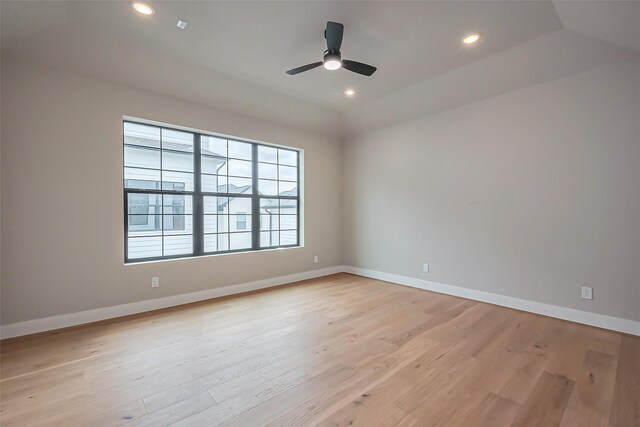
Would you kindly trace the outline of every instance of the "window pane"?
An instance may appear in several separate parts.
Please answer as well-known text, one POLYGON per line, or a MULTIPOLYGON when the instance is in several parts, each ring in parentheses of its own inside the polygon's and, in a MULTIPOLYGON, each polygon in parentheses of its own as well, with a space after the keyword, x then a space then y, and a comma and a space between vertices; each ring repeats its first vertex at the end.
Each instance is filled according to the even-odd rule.
POLYGON ((271 164, 259 163, 258 168, 259 173, 258 174, 259 178, 271 179, 275 179, 274 180, 278 178, 277 173, 278 175, 277 165, 273 164, 271 164))
POLYGON ((164 194, 163 197, 163 213, 168 214, 193 214, 193 207, 192 196, 188 195, 174 195, 164 194))
POLYGON ((219 157, 201 156, 201 171, 204 173, 224 175, 228 174, 227 173, 227 160, 219 157))
POLYGON ((211 234, 207 235, 204 235, 204 252, 216 252, 218 247, 217 243, 218 239, 216 234, 211 234))
POLYGON ((162 234, 162 215, 143 215, 135 214, 133 215, 128 215, 128 236, 133 237, 154 236, 158 236, 162 234))
POLYGON ((169 215, 165 214, 162 218, 163 218, 163 222, 164 230, 163 228, 164 235, 189 234, 193 234, 193 219, 192 215, 169 215))
POLYGON ((263 195, 276 195, 278 194, 277 187, 278 189, 277 181, 267 180, 260 179, 258 183, 259 189, 259 193, 263 195))
POLYGON ((269 214, 262 214, 260 222, 261 230, 267 231, 270 230, 279 230, 279 215, 269 214))
POLYGON ((230 159, 228 166, 228 175, 231 176, 248 177, 252 177, 252 162, 248 161, 230 159))
POLYGON ((211 136, 201 136, 201 153, 204 155, 215 155, 223 157, 227 157, 227 139, 219 138, 211 136))
POLYGON ((192 173, 188 173, 168 171, 162 171, 162 175, 163 179, 162 188, 163 190, 186 191, 193 191, 194 187, 194 178, 192 173))
POLYGON ((297 243, 297 231, 293 230, 289 230, 291 231, 280 231, 280 245, 293 245, 297 243))
POLYGON ((264 146, 258 146, 258 161, 264 162, 277 163, 277 149, 275 148, 264 146))
POLYGON ((248 143, 241 142, 229 140, 228 143, 228 157, 231 158, 250 160, 252 159, 252 145, 248 143))
POLYGON ((202 191, 207 192, 214 192, 227 193, 227 176, 209 175, 202 174, 201 179, 202 191))
POLYGON ((279 164, 284 165, 297 166, 297 153, 298 152, 289 150, 279 149, 278 152, 279 164))
POLYGON ((269 231, 265 232, 260 232, 260 247, 267 247, 278 246, 279 244, 279 232, 277 231, 269 231))
POLYGON ((283 230, 296 230, 297 228, 297 216, 295 215, 281 215, 280 218, 280 229, 283 230))
POLYGON ((252 180, 249 178, 242 178, 228 177, 228 193, 239 194, 250 194, 252 191, 252 180))
POLYGON ((168 150, 172 150, 189 152, 193 152, 193 134, 187 132, 179 131, 168 129, 162 129, 162 148, 168 150))
POLYGON ((281 180, 292 181, 297 181, 297 168, 293 167, 285 166, 280 166, 278 167, 279 171, 279 177, 277 177, 281 180))
POLYGON ((189 254, 193 252, 193 237, 190 235, 186 236, 164 236, 164 255, 167 256, 185 254, 189 254))
POLYGON ((203 220, 203 229, 204 233, 213 233, 217 232, 217 219, 215 215, 204 215, 203 220))
POLYGON ((279 200, 277 199, 262 198, 261 200, 260 198, 260 209, 261 213, 278 213, 279 205, 279 200))
POLYGON ((209 214, 228 213, 228 201, 229 201, 228 197, 203 196, 204 212, 205 214, 209 214))
POLYGON ((279 184, 279 195, 284 196, 296 196, 297 194, 297 183, 292 182, 280 181, 279 184))
POLYGON ((227 215, 217 215, 217 231, 220 232, 228 232, 229 230, 229 216, 227 215))
POLYGON ((139 124, 136 123, 124 122, 124 143, 146 147, 160 148, 160 128, 158 127, 139 124))
POLYGON ((226 234, 218 234, 218 251, 228 251, 229 249, 229 234, 224 233, 226 234))
POLYGON ((229 220, 227 215, 204 215, 204 233, 208 233, 229 232, 228 225, 229 220))
POLYGON ((297 200, 287 199, 280 199, 280 207, 279 212, 282 214, 297 214, 297 200))
POLYGON ((204 220, 203 218, 204 226, 204 233, 214 233, 218 232, 217 221, 218 223, 217 216, 215 215, 204 215, 204 220))
POLYGON ((252 247, 251 239, 251 233, 230 233, 230 249, 232 250, 247 249, 252 247))
POLYGON ((152 215, 161 213, 160 209, 161 203, 161 196, 157 194, 139 193, 128 193, 128 214, 145 215, 150 214, 152 215))
POLYGON ((251 231, 252 227, 251 226, 251 215, 244 213, 237 213, 239 214, 229 216, 229 222, 230 230, 228 230, 232 232, 243 231, 251 231))
POLYGON ((239 212, 250 213, 252 204, 251 202, 251 198, 247 197, 230 197, 229 206, 229 213, 234 214, 239 212))
POLYGON ((124 162, 125 166, 147 168, 160 169, 160 150, 133 146, 124 146, 124 162))
POLYGON ((135 189, 160 189, 160 171, 155 170, 139 169, 125 167, 125 187, 135 189))
POLYGON ((154 257, 162 256, 162 237, 129 237, 127 240, 128 259, 136 259, 154 257))
POLYGON ((194 164, 193 154, 172 152, 162 150, 162 169, 167 171, 167 169, 180 171, 193 172, 193 168, 194 164))

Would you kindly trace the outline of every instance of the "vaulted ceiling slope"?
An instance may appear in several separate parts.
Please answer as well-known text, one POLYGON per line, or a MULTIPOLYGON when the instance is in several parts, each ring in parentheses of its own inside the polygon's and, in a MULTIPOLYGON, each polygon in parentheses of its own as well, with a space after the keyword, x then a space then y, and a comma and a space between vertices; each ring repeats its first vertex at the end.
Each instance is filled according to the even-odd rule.
POLYGON ((602 1, 432 1, 322 2, 310 1, 202 2, 149 0, 157 12, 150 18, 134 13, 129 2, 47 2, 1 1, 2 57, 13 57, 183 99, 218 108, 339 137, 356 134, 469 103, 615 61, 640 56, 640 2, 602 1), (380 69, 370 78, 339 70, 331 73, 321 68, 296 76, 287 76, 284 71, 300 64, 317 61, 325 48, 323 29, 328 19, 345 24, 343 55, 376 65, 380 69), (484 35, 476 46, 462 46, 460 38, 471 31, 484 35), (347 87, 356 90, 356 96, 347 99, 342 93, 347 87), (178 18, 189 23, 185 31, 175 27, 178 18))

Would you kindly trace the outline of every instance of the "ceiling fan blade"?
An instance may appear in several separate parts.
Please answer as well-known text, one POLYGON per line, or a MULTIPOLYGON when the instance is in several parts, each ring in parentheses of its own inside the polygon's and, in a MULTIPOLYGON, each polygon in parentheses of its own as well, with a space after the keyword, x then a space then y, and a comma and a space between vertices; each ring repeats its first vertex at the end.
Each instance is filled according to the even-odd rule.
POLYGON ((325 32, 325 38, 327 42, 327 49, 329 52, 336 51, 340 52, 341 42, 342 44, 344 26, 342 24, 330 21, 328 21, 325 32))
POLYGON ((286 71, 287 74, 291 75, 295 75, 321 66, 324 63, 320 61, 321 62, 317 62, 310 64, 309 64, 302 66, 286 71))
POLYGON ((377 69, 377 68, 370 65, 354 61, 346 60, 342 60, 342 67, 350 71, 363 75, 367 76, 371 76, 377 69))

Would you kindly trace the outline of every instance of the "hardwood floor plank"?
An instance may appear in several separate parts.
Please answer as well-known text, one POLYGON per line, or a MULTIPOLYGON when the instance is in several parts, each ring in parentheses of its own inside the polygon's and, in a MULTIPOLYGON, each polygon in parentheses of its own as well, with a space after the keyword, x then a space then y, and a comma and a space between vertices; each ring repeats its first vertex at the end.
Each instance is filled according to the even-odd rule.
POLYGON ((574 387, 575 383, 564 376, 552 374, 548 372, 544 372, 539 381, 534 391, 524 406, 521 412, 512 425, 515 426, 525 426, 529 427, 536 426, 558 426, 562 419, 566 407, 574 387))
POLYGON ((172 424, 208 408, 216 404, 208 392, 202 392, 186 399, 165 407, 154 412, 142 416, 125 423, 126 427, 159 427, 168 426, 172 424))
MULTIPOLYGON (((467 413, 466 419, 457 425, 466 426, 476 425, 479 426, 504 427, 510 426, 521 409, 520 405, 512 401, 494 393, 488 393, 477 405, 470 409, 467 413)), ((454 420, 451 425, 456 425, 454 420)))
POLYGON ((305 426, 316 425, 425 426, 578 425, 640 426, 640 338, 491 305, 346 274, 338 274, 285 286, 2 341, 0 347, 0 422, 3 426, 168 425, 305 426))
MULTIPOLYGON (((77 422, 77 426, 84 426, 88 425, 98 427, 107 427, 127 423, 132 420, 139 419, 147 414, 146 408, 141 400, 135 400, 135 401, 117 408, 114 410, 106 411, 95 417, 91 417, 77 422)), ((52 420, 44 417, 42 425, 52 425, 52 420)), ((71 422, 67 418, 64 423, 71 422)))
POLYGON ((617 359, 613 355, 589 350, 585 356, 574 389, 563 417, 561 425, 568 427, 572 426, 595 427, 608 425, 608 412, 613 393, 613 388, 615 381, 617 359))
POLYGON ((430 351, 435 351, 436 347, 441 348, 440 344, 434 342, 423 336, 419 336, 389 355, 376 355, 365 359, 355 367, 359 373, 343 383, 322 393, 298 407, 273 420, 267 425, 272 427, 286 425, 313 425, 356 399, 369 394, 369 390, 386 381, 396 373, 412 363, 419 357, 430 351))
POLYGON ((177 426, 212 425, 220 426, 224 425, 229 426, 263 425, 269 421, 285 408, 296 407, 325 389, 330 388, 343 381, 347 378, 355 374, 354 370, 341 365, 337 365, 311 378, 305 375, 297 377, 284 381, 277 386, 271 385, 262 392, 251 391, 228 400, 174 424, 177 426))
POLYGON ((616 427, 631 426, 640 426, 640 338, 624 335, 621 338, 613 399, 612 404, 610 421, 612 426, 616 427))

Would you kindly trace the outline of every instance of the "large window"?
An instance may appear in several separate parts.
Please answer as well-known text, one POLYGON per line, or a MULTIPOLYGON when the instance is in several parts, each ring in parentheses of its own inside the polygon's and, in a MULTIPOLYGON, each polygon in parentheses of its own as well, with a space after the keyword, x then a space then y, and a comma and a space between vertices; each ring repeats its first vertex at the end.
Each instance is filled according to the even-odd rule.
POLYGON ((295 246, 300 244, 299 152, 294 150, 124 120, 124 156, 125 262, 131 262, 295 246))

